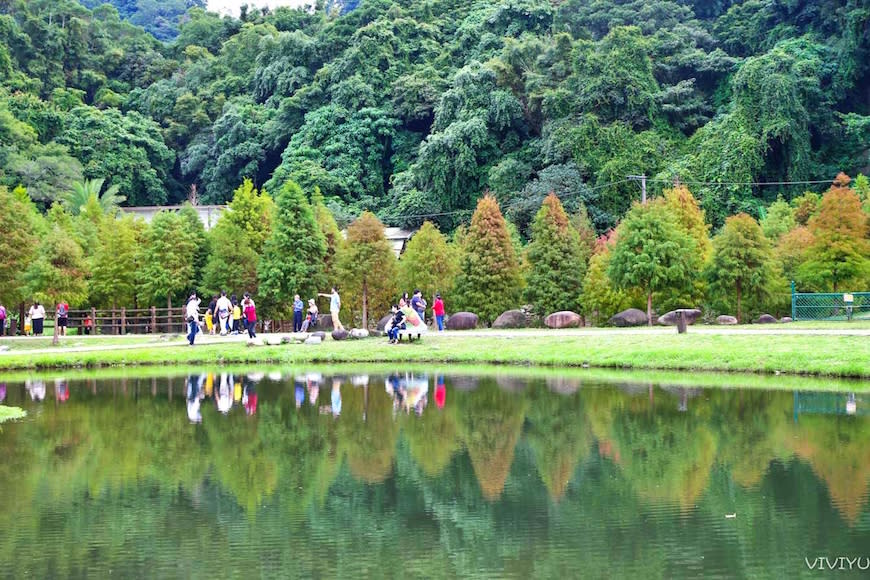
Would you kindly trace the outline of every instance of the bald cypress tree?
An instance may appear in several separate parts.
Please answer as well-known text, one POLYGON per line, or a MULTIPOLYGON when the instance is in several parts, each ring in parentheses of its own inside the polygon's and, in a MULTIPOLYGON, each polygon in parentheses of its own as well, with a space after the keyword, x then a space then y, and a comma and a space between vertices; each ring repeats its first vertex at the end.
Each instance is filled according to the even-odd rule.
POLYGON ((324 237, 316 223, 313 210, 302 190, 295 182, 287 181, 279 192, 276 201, 277 207, 271 233, 265 244, 258 268, 259 294, 266 309, 276 313, 286 314, 291 310, 293 295, 312 297, 326 284, 323 263, 327 251, 324 237))
POLYGON ((537 313, 543 315, 562 310, 578 311, 580 307, 581 286, 586 269, 588 256, 583 250, 578 232, 571 224, 558 197, 551 192, 545 199, 532 224, 532 240, 528 247, 528 259, 530 268, 525 295, 526 301, 533 305, 537 313))
POLYGON ((460 270, 456 284, 456 304, 462 308, 475 312, 481 320, 489 324, 504 311, 516 307, 520 301, 522 282, 518 261, 505 220, 494 197, 487 195, 479 200, 469 228, 464 237, 463 255, 460 264, 460 270))

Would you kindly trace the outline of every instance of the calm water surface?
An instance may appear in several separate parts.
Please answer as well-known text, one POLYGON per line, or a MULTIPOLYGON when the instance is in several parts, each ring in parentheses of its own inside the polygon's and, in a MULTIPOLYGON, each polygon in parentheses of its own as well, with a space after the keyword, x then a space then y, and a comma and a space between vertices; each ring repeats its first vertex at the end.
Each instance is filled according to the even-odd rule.
POLYGON ((466 377, 410 373, 326 376, 318 373, 236 374, 204 373, 188 377, 97 380, 50 379, 0 383, 4 403, 25 407, 29 418, 0 428, 0 577, 358 578, 362 577, 613 578, 821 577, 820 565, 849 566, 837 557, 859 558, 851 572, 837 570, 836 576, 869 576, 857 566, 870 564, 870 395, 729 389, 709 390, 628 384, 606 385, 559 378, 466 377))

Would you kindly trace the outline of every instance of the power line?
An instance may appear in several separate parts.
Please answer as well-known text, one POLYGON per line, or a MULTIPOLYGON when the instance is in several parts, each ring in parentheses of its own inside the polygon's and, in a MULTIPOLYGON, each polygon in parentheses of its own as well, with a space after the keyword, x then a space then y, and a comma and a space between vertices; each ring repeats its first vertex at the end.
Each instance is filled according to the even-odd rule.
MULTIPOLYGON (((677 180, 676 184, 695 185, 724 185, 747 186, 755 187, 768 186, 814 185, 827 184, 831 184, 834 180, 817 180, 795 181, 759 182, 719 182, 689 181, 677 180)), ((660 183, 675 184, 674 180, 648 178, 647 181, 651 182, 660 183)))

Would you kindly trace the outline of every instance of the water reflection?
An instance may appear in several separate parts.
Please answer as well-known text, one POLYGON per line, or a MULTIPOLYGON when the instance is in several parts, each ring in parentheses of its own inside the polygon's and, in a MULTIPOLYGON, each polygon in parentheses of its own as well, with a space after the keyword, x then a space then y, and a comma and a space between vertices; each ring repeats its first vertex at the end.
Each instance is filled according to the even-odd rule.
POLYGON ((5 426, 0 438, 0 486, 6 497, 0 516, 0 560, 13 566, 0 575, 45 577, 123 575, 242 575, 258 569, 263 576, 373 576, 392 569, 411 576, 575 577, 581 569, 594 576, 779 576, 802 571, 803 557, 822 551, 861 557, 870 545, 870 419, 868 394, 694 389, 637 384, 604 387, 573 378, 455 377, 443 372, 412 373, 399 370, 384 374, 256 373, 202 372, 185 377, 107 381, 52 379, 55 388, 47 394, 45 380, 6 384, 5 402, 33 411, 26 421, 5 426), (196 571, 178 569, 178 562, 196 562, 196 571))

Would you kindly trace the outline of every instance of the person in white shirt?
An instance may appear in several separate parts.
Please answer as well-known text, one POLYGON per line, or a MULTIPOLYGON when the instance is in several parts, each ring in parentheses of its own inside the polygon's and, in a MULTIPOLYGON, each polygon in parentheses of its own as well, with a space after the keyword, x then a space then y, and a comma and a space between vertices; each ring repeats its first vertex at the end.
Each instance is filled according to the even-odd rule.
POLYGON ((34 335, 43 335, 43 326, 45 315, 45 309, 39 302, 35 302, 29 310, 29 315, 31 319, 32 329, 34 335))
POLYGON ((189 332, 187 338, 191 346, 193 345, 196 335, 199 331, 199 309, 200 301, 194 292, 189 298, 186 308, 186 319, 188 323, 189 332))
POLYGON ((215 308, 215 315, 218 319, 220 326, 220 333, 223 337, 230 331, 231 315, 233 307, 231 301, 227 297, 225 291, 222 291, 219 299, 217 300, 215 308))

